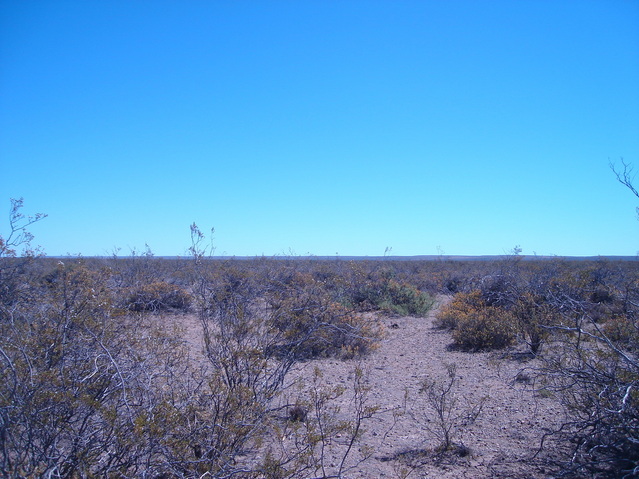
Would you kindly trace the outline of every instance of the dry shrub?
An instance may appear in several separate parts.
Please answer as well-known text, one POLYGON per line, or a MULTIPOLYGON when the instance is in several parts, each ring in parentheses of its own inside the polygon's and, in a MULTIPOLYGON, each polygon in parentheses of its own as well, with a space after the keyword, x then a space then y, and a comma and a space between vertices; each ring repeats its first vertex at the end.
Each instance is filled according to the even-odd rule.
POLYGON ((424 394, 426 400, 419 413, 410 415, 437 439, 438 443, 435 450, 442 454, 454 450, 462 456, 470 452, 462 443, 458 444, 453 442, 460 433, 461 426, 474 422, 480 414, 487 397, 483 398, 475 404, 469 403, 465 405, 460 404, 460 396, 457 390, 459 379, 456 372, 457 368, 454 363, 446 365, 447 374, 448 378, 442 381, 427 378, 422 381, 419 392, 424 394))
POLYGON ((556 347, 543 355, 544 368, 541 372, 546 388, 556 393, 569 414, 560 428, 546 435, 545 439, 571 445, 572 451, 569 460, 559 465, 565 477, 636 477, 639 472, 639 368, 635 355, 630 354, 612 339, 601 332, 591 320, 582 317, 573 327, 562 328, 563 335, 557 334, 556 347))
POLYGON ((469 293, 460 293, 447 305, 442 308, 436 319, 436 326, 453 330, 454 345, 460 349, 472 351, 500 349, 509 345, 514 341, 513 318, 509 312, 497 306, 488 306, 479 291, 473 291, 469 293))
POLYGON ((129 310, 138 312, 145 311, 156 311, 177 310, 188 311, 192 299, 188 292, 179 286, 162 281, 158 281, 131 289, 126 300, 126 306, 129 310))
MULTIPOLYGON (((105 271, 92 271, 79 262, 65 265, 60 262, 38 287, 37 302, 21 303, 10 321, 0 321, 0 377, 7 379, 0 382, 0 465, 5 477, 130 477, 138 464, 144 463, 150 471, 154 453, 149 437, 137 437, 133 430, 136 412, 147 408, 171 381, 172 370, 162 367, 167 363, 174 364, 179 345, 169 337, 152 334, 150 330, 141 331, 141 321, 127 321, 126 317, 116 316, 105 271)), ((181 371, 174 371, 181 378, 181 371)))
POLYGON ((504 348, 512 344, 514 337, 512 326, 512 317, 505 311, 499 308, 493 307, 488 307, 470 315, 458 324, 457 328, 453 332, 453 336, 454 344, 461 349, 471 351, 476 351, 500 349, 504 348))
POLYGON ((623 315, 615 315, 606 321, 602 327, 602 331, 605 335, 608 338, 615 343, 631 351, 635 352, 639 351, 639 324, 630 317, 623 315))
POLYGON ((281 354, 292 354, 301 359, 332 356, 350 358, 368 353, 376 344, 381 335, 380 325, 375 321, 349 309, 333 300, 321 283, 307 273, 297 273, 285 284, 272 284, 267 299, 274 326, 282 333, 282 340, 278 346, 281 354))
POLYGON ((435 320, 435 327, 442 329, 447 329, 452 330, 456 328, 460 320, 463 320, 475 311, 485 306, 479 291, 476 290, 469 293, 459 293, 455 295, 451 302, 442 307, 438 313, 435 320))
POLYGON ((516 321, 519 336, 528 346, 532 354, 537 355, 549 336, 549 327, 553 326, 558 320, 558 315, 554 307, 550 304, 542 297, 527 291, 518 297, 515 303, 511 309, 512 314, 516 321))

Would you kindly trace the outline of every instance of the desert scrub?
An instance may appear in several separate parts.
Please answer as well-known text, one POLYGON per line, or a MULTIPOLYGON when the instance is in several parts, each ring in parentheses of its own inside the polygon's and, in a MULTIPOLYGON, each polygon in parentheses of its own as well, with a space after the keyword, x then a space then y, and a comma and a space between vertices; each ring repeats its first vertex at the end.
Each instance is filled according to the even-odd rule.
POLYGON ((434 299, 429 295, 408 282, 396 280, 392 273, 386 271, 379 274, 356 278, 358 282, 351 289, 346 304, 361 310, 375 310, 402 316, 411 315, 421 317, 426 316, 434 304, 434 299))
POLYGON ((519 339, 526 343, 533 355, 539 354, 543 345, 549 337, 551 327, 559 322, 558 315, 553 306, 543 296, 534 294, 530 291, 526 291, 518 297, 515 303, 510 310, 515 322, 519 339))
POLYGON ((409 315, 418 316, 422 317, 427 315, 434 303, 434 299, 429 295, 406 283, 390 280, 386 286, 385 294, 386 298, 379 305, 382 310, 404 316, 409 315))
POLYGON ((155 282, 130 289, 126 299, 126 308, 132 311, 140 312, 143 311, 156 311, 177 310, 186 311, 189 309, 192 299, 188 292, 179 286, 162 281, 155 282))
POLYGON ((605 322, 601 328, 602 333, 608 338, 615 343, 627 350, 636 353, 639 349, 639 322, 635 319, 626 315, 614 315, 605 322))
POLYGON ((471 351, 482 351, 500 349, 507 347, 514 341, 514 336, 512 326, 512 318, 509 313, 499 308, 493 307, 488 307, 469 316, 464 320, 459 322, 458 326, 453 332, 453 336, 454 344, 461 349, 471 351))
POLYGON ((374 348, 381 335, 380 327, 377 322, 334 301, 321 283, 308 274, 298 272, 286 283, 271 284, 266 299, 272 324, 280 333, 277 348, 281 354, 294 356, 301 359, 332 356, 350 358, 365 354, 374 348))
POLYGON ((474 311, 476 311, 486 306, 482 298, 480 291, 475 290, 469 293, 459 293, 454 296, 451 302, 442 307, 436 316, 434 325, 438 328, 453 330, 457 327, 458 323, 468 317, 474 311))
POLYGON ((622 330, 616 330, 624 341, 620 342, 602 332, 591 318, 580 315, 574 326, 566 326, 555 332, 556 343, 542 357, 544 366, 540 371, 546 390, 557 396, 566 409, 568 415, 563 424, 547 436, 550 443, 557 441, 573 444, 573 452, 569 460, 562 467, 563 471, 581 477, 620 477, 635 477, 639 469, 639 364, 635 356, 625 348, 626 339, 622 330))
POLYGON ((500 349, 506 347, 514 341, 513 318, 511 314, 503 308, 495 306, 488 306, 479 291, 473 291, 469 293, 459 293, 448 305, 444 306, 437 316, 436 321, 436 327, 451 329, 455 346, 463 350, 474 351, 500 349))
POLYGON ((420 411, 411 413, 413 418, 437 439, 436 451, 440 453, 455 450, 461 455, 469 452, 460 440, 460 445, 453 442, 456 437, 460 432, 461 427, 475 421, 480 415, 487 397, 483 397, 478 403, 461 405, 458 389, 459 379, 457 375, 457 368, 455 364, 446 364, 448 378, 442 381, 427 378, 422 381, 419 392, 425 395, 426 402, 420 411))

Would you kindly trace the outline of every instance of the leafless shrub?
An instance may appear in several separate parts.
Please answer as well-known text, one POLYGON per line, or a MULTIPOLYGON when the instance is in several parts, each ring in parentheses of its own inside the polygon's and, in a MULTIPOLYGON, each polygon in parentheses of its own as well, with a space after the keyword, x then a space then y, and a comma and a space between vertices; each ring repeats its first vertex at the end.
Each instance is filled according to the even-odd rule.
POLYGON ((261 467, 261 472, 270 477, 303 478, 309 477, 326 478, 342 478, 372 456, 373 450, 360 443, 366 422, 377 414, 379 410, 377 406, 369 404, 369 388, 366 383, 366 375, 362 369, 356 366, 351 374, 352 380, 351 384, 329 387, 323 384, 323 372, 316 367, 308 387, 303 387, 294 409, 306 412, 304 421, 287 421, 282 425, 273 424, 269 437, 273 438, 267 449, 266 459, 261 467), (351 403, 353 411, 345 411, 335 402, 348 393, 352 394, 351 403), (357 446, 358 457, 352 457, 357 446))
POLYGON ((635 355, 625 345, 606 334, 604 327, 588 315, 586 304, 566 298, 566 303, 571 305, 572 315, 564 314, 565 324, 550 327, 553 338, 553 345, 543 356, 543 366, 538 373, 544 389, 554 392, 566 407, 569 419, 557 430, 547 438, 572 444, 572 456, 560 467, 565 473, 574 474, 590 473, 603 477, 629 477, 639 473, 639 363, 635 355))
POLYGON ((455 364, 447 364, 447 378, 443 381, 426 379, 422 382, 419 392, 425 395, 425 409, 412 413, 414 418, 430 433, 434 436, 437 442, 436 451, 442 453, 449 451, 454 448, 458 451, 467 451, 463 444, 456 444, 457 437, 461 426, 469 424, 475 421, 481 413, 486 398, 482 398, 477 404, 460 405, 459 396, 455 389, 458 382, 455 364))

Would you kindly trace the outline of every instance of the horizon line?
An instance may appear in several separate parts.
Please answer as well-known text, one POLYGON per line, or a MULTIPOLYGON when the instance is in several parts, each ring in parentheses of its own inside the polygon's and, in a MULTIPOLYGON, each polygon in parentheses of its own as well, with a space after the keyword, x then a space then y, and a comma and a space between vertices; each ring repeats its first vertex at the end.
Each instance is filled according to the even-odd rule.
MULTIPOLYGON (((219 255, 203 256, 202 259, 216 261, 265 259, 278 260, 303 260, 326 261, 447 261, 486 261, 511 258, 517 258, 525 261, 546 260, 555 260, 559 259, 576 261, 601 260, 634 261, 639 260, 639 255, 515 255, 511 254, 489 255, 391 255, 384 256, 352 255, 286 255, 282 254, 270 255, 219 255)), ((97 255, 85 256, 81 254, 75 255, 44 255, 43 259, 72 259, 76 258, 95 259, 103 259, 114 258, 127 259, 147 257, 143 255, 97 255)), ((192 255, 152 255, 147 258, 172 260, 181 259, 192 259, 192 255)))

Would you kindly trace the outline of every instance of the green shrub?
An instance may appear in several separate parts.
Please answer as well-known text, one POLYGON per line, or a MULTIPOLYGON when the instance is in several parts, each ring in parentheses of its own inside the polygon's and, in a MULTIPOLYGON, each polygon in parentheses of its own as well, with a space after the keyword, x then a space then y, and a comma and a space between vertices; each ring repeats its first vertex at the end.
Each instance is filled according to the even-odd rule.
POLYGON ((383 310, 401 315, 426 316, 434 304, 433 298, 429 295, 406 283, 401 283, 395 280, 391 280, 387 283, 385 292, 387 299, 381 302, 380 307, 383 310))
POLYGON ((409 315, 423 317, 427 315, 434 303, 434 299, 428 294, 420 290, 412 284, 394 279, 392 273, 388 271, 376 274, 371 274, 367 277, 356 277, 357 282, 351 289, 347 302, 360 310, 375 310, 405 316, 409 315))

